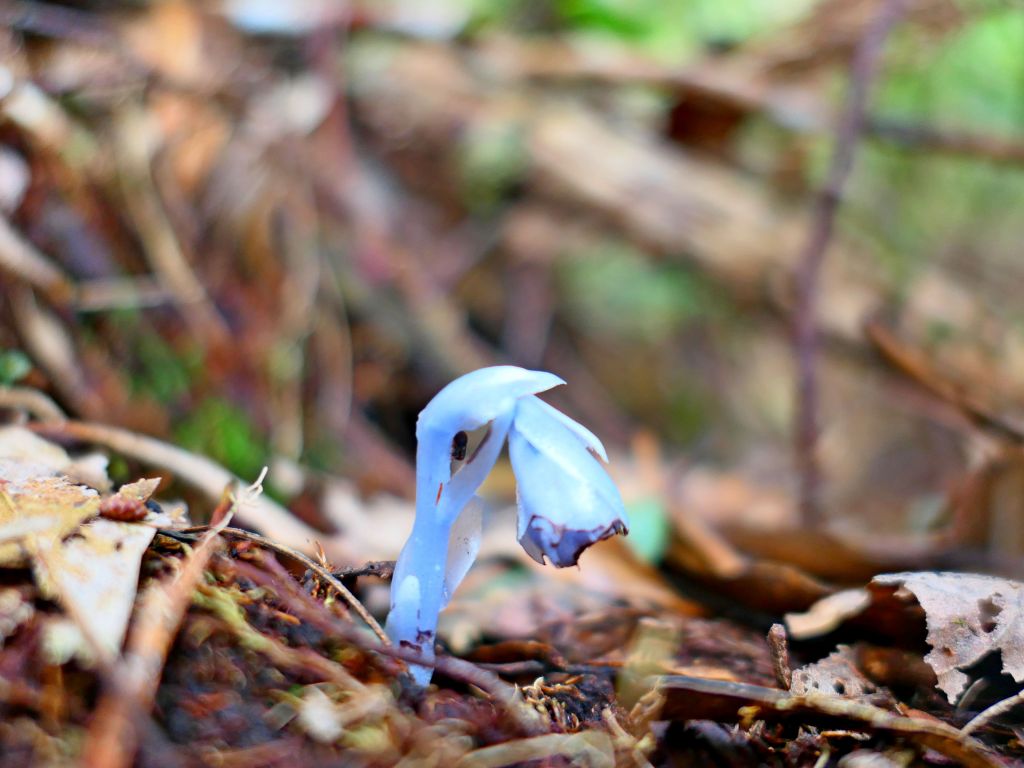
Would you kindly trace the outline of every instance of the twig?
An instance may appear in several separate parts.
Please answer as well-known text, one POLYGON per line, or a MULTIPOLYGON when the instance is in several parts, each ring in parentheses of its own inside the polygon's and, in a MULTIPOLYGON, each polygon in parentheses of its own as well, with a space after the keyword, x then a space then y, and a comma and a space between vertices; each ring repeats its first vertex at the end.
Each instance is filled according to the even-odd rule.
POLYGON ((74 340, 67 327, 55 313, 38 301, 32 289, 24 285, 19 285, 11 292, 10 299, 11 314, 26 351, 36 365, 44 371, 61 397, 74 411, 94 418, 104 411, 104 405, 91 381, 86 377, 74 340))
POLYGON ((868 120, 866 128, 871 137, 910 151, 937 153, 974 159, 1006 165, 1024 165, 1024 142, 1003 136, 976 133, 955 129, 942 129, 928 125, 917 125, 879 117, 868 120))
POLYGON ((218 529, 212 528, 198 545, 178 576, 169 583, 152 588, 143 595, 127 649, 96 709, 83 750, 82 764, 88 768, 120 768, 133 762, 138 740, 137 720, 151 709, 169 651, 197 586, 218 542, 218 529))
POLYGON ((770 628, 767 635, 767 640, 771 656, 773 671, 777 682, 782 690, 790 690, 792 682, 792 670, 790 665, 787 638, 785 627, 781 624, 775 623, 770 628))
POLYGON ((174 296, 154 278, 146 276, 136 277, 96 278, 79 282, 74 304, 76 310, 83 312, 96 312, 116 310, 157 307, 174 301, 174 296))
POLYGON ((45 422, 60 422, 65 420, 66 416, 59 406, 46 394, 33 388, 0 386, 0 407, 9 409, 22 410, 34 417, 45 422))
POLYGON ((396 561, 392 560, 387 560, 383 561, 370 561, 359 567, 351 567, 332 572, 334 576, 339 579, 352 578, 363 576, 371 576, 386 580, 391 579, 395 568, 396 561))
POLYGON ((864 130, 867 98, 885 40, 903 12, 904 0, 884 0, 857 47, 850 69, 850 94, 838 126, 834 151, 825 181, 814 202, 811 229, 805 247, 800 256, 796 278, 795 341, 798 372, 796 412, 796 451, 800 477, 800 501, 805 524, 816 524, 820 516, 819 497, 820 473, 817 456, 819 397, 816 364, 819 343, 817 319, 819 280, 824 260, 834 229, 835 219, 845 185, 852 169, 857 145, 864 130))
POLYGON ((1024 444, 1024 428, 1010 422, 985 403, 981 402, 963 386, 941 373, 921 351, 903 342, 885 326, 875 322, 866 326, 866 336, 877 350, 894 369, 954 409, 975 427, 1017 445, 1024 444))
POLYGON ((73 293, 73 287, 70 278, 18 232, 4 216, 0 216, 0 268, 12 274, 30 285, 46 292, 56 298, 67 298, 73 293))
POLYGON ((934 750, 958 764, 972 768, 999 768, 1003 763, 979 742, 966 736, 955 728, 939 720, 903 716, 864 702, 818 692, 797 696, 775 689, 754 685, 674 675, 661 677, 657 688, 666 700, 658 718, 663 720, 714 719, 723 722, 736 722, 750 715, 769 723, 795 721, 802 726, 837 727, 887 734, 905 739, 934 750))
POLYGON ((494 673, 474 663, 453 657, 440 655, 432 659, 424 659, 416 649, 399 648, 395 646, 363 646, 377 653, 404 661, 431 667, 449 677, 474 686, 483 691, 504 708, 520 729, 527 734, 544 733, 548 730, 537 712, 526 705, 515 687, 505 682, 494 673))
POLYGON ((1020 691, 1015 695, 997 702, 984 710, 967 723, 961 730, 961 734, 965 736, 969 736, 975 731, 989 723, 993 719, 1009 711, 1024 701, 1024 691, 1020 691))
MULTIPOLYGON (((297 550, 251 532, 235 528, 225 528, 222 533, 257 543, 261 546, 284 555, 297 561, 315 573, 335 590, 362 619, 385 645, 390 645, 390 640, 380 625, 348 588, 325 567, 297 550)), ((190 532, 203 529, 189 529, 190 532)))

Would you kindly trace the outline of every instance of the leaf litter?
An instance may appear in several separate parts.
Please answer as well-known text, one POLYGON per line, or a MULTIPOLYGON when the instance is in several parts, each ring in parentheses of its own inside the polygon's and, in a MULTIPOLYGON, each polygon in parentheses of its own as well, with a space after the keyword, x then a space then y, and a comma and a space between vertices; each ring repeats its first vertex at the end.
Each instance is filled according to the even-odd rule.
MULTIPOLYGON (((259 503, 260 483, 227 494, 220 527, 195 527, 152 502, 161 480, 143 478, 104 495, 58 474, 75 461, 56 445, 24 432, 44 462, 7 458, 4 486, 10 566, 31 565, 32 582, 4 590, 0 604, 4 640, 0 669, 35 656, 64 671, 60 685, 23 667, 21 684, 28 702, 68 697, 62 732, 82 739, 86 765, 130 765, 132 750, 160 752, 132 712, 149 712, 178 752, 259 757, 272 763, 300 753, 306 761, 344 755, 344 760, 380 766, 439 754, 462 766, 500 766, 552 759, 597 766, 657 764, 672 754, 696 757, 712 749, 776 755, 781 764, 798 764, 796 742, 819 756, 856 745, 862 755, 902 749, 915 763, 933 751, 969 765, 995 765, 993 756, 974 738, 907 708, 889 687, 870 646, 841 644, 834 652, 791 671, 791 690, 772 689, 778 674, 764 638, 740 626, 700 616, 704 608, 651 591, 649 603, 622 604, 626 591, 573 580, 560 587, 526 563, 519 583, 496 589, 494 565, 512 554, 501 547, 473 570, 441 632, 471 663, 443 654, 437 660, 438 685, 414 696, 401 685, 405 658, 372 634, 354 610, 377 589, 376 567, 348 580, 357 590, 339 601, 329 570, 289 548, 225 524, 259 503), (90 711, 74 681, 91 678, 103 693, 91 719, 69 713, 90 711), (743 726, 711 737, 715 721, 743 726), (127 522, 106 514, 130 510, 127 522), (668 735, 686 723, 682 741, 668 735)), ((811 608, 807 618, 788 617, 795 641, 831 634, 880 608, 898 616, 877 624, 899 634, 925 620, 935 678, 916 685, 920 703, 936 680, 944 692, 964 690, 968 670, 987 654, 1003 650, 1005 670, 1014 676, 1021 639, 1019 616, 1020 584, 982 576, 911 572, 876 577, 868 590, 836 592, 811 608)), ((956 717, 932 700, 928 707, 941 717, 956 717)), ((13 736, 8 746, 29 749, 13 736)), ((715 576, 695 571, 705 583, 715 576)))

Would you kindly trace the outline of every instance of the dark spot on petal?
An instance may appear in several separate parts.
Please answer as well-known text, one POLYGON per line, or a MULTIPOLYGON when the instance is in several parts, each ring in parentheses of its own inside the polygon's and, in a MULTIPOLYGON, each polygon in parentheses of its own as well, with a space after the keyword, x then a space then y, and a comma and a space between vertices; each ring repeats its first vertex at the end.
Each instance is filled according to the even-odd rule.
POLYGON ((580 556, 591 545, 617 534, 626 534, 628 530, 622 520, 617 519, 607 526, 601 526, 591 529, 571 529, 565 526, 556 526, 552 535, 535 527, 534 522, 538 516, 533 516, 521 543, 530 555, 540 562, 542 558, 537 557, 534 550, 547 556, 555 567, 563 568, 576 565, 580 556))
POLYGON ((463 461, 466 457, 468 442, 468 434, 464 431, 458 431, 453 438, 451 449, 451 459, 455 461, 463 461))

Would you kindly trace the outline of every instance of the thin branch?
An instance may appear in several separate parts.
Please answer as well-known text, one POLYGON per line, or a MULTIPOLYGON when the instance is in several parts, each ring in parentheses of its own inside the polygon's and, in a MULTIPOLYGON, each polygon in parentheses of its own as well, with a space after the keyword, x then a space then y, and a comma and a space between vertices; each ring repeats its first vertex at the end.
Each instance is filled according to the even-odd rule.
POLYGON ((940 370, 922 351, 902 341, 890 330, 880 323, 871 322, 866 327, 867 338, 890 366, 942 402, 950 406, 974 427, 1011 444, 1024 446, 1024 427, 1006 418, 988 403, 973 394, 967 385, 940 370))
POLYGON ((879 117, 868 120, 866 130, 874 138, 905 150, 949 155, 1006 165, 1024 165, 1024 143, 1011 137, 979 133, 953 128, 940 128, 933 126, 907 123, 879 117))
POLYGON ((117 131, 116 157, 126 210, 139 234, 145 255, 154 273, 173 296, 185 320, 192 328, 197 339, 220 345, 228 344, 231 333, 186 256, 184 246, 167 213, 152 173, 152 148, 147 140, 144 115, 134 105, 123 108, 115 123, 117 131))
POLYGON ((64 412, 48 395, 36 389, 25 387, 14 387, 0 386, 0 408, 23 411, 41 421, 46 422, 60 422, 66 419, 64 412))
POLYGON ((72 295, 74 288, 71 280, 61 268, 55 264, 17 231, 6 217, 0 216, 0 269, 9 273, 28 284, 58 299, 66 299, 72 295))
MULTIPOLYGON (((70 421, 30 424, 29 428, 38 433, 55 437, 63 437, 104 446, 123 455, 170 472, 187 484, 203 492, 214 501, 219 500, 225 488, 241 481, 221 465, 204 456, 198 455, 152 437, 108 425, 70 421)), ((260 497, 247 509, 238 511, 238 517, 247 524, 292 547, 311 547, 314 540, 323 540, 328 554, 337 562, 348 566, 358 561, 340 537, 327 535, 304 523, 286 509, 269 498, 260 497)))
POLYGON ((799 260, 796 278, 795 342, 797 362, 796 451, 800 477, 801 509, 805 523, 816 523, 820 516, 819 496, 820 472, 817 457, 817 446, 819 431, 819 396, 816 364, 819 342, 817 321, 819 282, 826 253, 833 234, 836 214, 853 165, 857 147, 865 127, 868 92, 877 70, 879 58, 886 38, 903 13, 905 0, 883 0, 875 17, 871 22, 857 48, 850 68, 850 90, 846 106, 838 124, 835 146, 825 182, 814 201, 811 231, 799 260))
POLYGON ((977 715, 964 726, 961 730, 962 736, 968 736, 980 728, 986 725, 993 719, 1008 712, 1023 702, 1024 702, 1024 690, 1014 695, 1005 699, 1001 700, 990 706, 977 715))

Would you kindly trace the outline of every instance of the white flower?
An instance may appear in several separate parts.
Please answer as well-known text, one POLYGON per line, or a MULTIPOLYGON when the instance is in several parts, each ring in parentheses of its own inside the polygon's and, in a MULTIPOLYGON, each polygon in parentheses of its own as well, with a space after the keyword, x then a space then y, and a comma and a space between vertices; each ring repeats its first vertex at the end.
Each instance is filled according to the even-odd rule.
MULTIPOLYGON (((545 555, 558 568, 575 564, 586 547, 616 533, 626 533, 626 517, 618 490, 594 455, 608 460, 600 441, 588 430, 534 396, 564 382, 553 374, 510 366, 499 366, 473 371, 448 384, 422 411, 417 422, 417 489, 415 526, 399 557, 393 578, 387 629, 392 640, 403 647, 416 649, 425 660, 432 659, 438 616, 476 557, 481 533, 482 503, 474 494, 494 464, 508 435, 513 469, 517 478, 519 540, 528 553, 543 564, 545 555), (466 433, 487 427, 481 442, 466 456, 466 433)), ((429 682, 433 669, 412 664, 413 678, 423 686, 429 682)))

